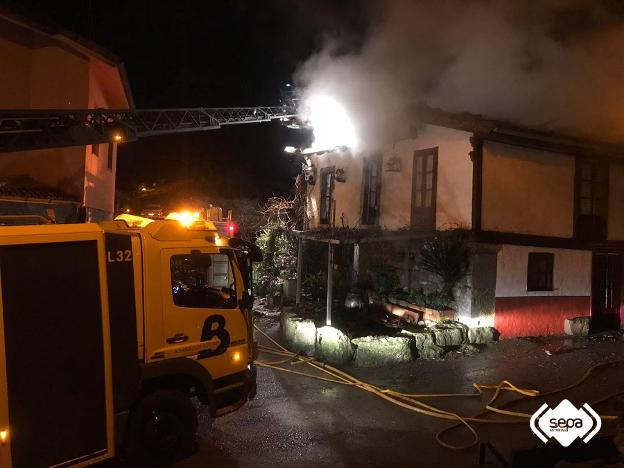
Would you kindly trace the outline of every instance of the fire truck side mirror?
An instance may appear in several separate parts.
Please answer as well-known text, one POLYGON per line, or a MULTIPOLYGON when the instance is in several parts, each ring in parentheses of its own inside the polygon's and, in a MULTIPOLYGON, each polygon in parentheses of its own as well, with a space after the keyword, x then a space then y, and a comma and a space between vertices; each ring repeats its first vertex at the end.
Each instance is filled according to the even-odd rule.
POLYGON ((228 245, 232 248, 239 249, 243 249, 247 251, 252 262, 261 262, 263 259, 262 251, 258 246, 251 242, 238 238, 230 238, 228 241, 228 245))

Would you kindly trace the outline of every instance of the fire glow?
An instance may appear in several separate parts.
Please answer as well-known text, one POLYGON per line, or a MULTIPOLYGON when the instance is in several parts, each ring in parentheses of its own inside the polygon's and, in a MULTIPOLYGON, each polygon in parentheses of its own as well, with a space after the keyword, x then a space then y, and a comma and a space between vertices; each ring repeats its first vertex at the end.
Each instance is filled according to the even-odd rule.
POLYGON ((345 108, 335 99, 327 95, 313 95, 305 100, 304 111, 304 118, 313 129, 314 139, 312 146, 304 151, 305 153, 329 150, 340 147, 356 148, 357 144, 357 138, 354 125, 345 108))

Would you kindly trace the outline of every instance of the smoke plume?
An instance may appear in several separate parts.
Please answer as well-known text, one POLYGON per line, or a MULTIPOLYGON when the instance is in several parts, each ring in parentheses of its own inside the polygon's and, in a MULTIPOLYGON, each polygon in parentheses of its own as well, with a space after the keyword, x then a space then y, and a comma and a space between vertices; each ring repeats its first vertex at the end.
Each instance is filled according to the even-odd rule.
POLYGON ((358 50, 345 53, 343 44, 337 39, 328 39, 322 49, 306 61, 298 70, 297 80, 305 95, 326 94, 341 102, 355 121, 356 130, 365 147, 374 148, 398 138, 407 137, 414 122, 413 105, 421 102, 453 112, 468 112, 525 125, 624 144, 624 6, 622 2, 605 0, 446 0, 432 1, 387 0, 371 14, 370 26, 358 50))

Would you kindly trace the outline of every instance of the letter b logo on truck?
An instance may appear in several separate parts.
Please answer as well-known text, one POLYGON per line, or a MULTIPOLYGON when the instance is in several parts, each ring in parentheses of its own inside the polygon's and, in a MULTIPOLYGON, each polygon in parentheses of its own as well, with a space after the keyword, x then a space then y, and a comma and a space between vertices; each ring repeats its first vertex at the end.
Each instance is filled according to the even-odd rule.
POLYGON ((230 344, 230 335, 225 328, 225 317, 218 315, 211 315, 206 319, 204 323, 200 340, 202 342, 209 341, 216 337, 221 341, 218 347, 213 350, 203 350, 198 353, 198 359, 201 359, 219 355, 224 353, 230 344))
POLYGON ((552 410, 545 402, 533 415, 530 421, 530 426, 532 430, 544 443, 548 442, 549 438, 555 438, 562 446, 567 447, 577 438, 581 438, 586 443, 594 437, 601 427, 601 418, 588 404, 584 404, 581 408, 576 408, 569 400, 565 399, 552 410))

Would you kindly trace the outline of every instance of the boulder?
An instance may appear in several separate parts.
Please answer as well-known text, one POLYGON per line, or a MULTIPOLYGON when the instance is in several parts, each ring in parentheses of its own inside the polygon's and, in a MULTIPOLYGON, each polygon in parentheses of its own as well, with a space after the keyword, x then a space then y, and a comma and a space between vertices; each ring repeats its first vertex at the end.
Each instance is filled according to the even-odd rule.
POLYGON ((476 346, 472 344, 463 344, 458 349, 459 353, 467 355, 471 355, 478 354, 481 350, 476 346))
POLYGON ((495 328, 491 327, 477 327, 473 328, 468 328, 468 343, 475 344, 488 344, 493 342, 498 341, 500 334, 495 328))
POLYGON ((418 331, 402 330, 400 334, 407 335, 414 338, 415 347, 419 350, 427 346, 435 344, 434 340, 433 333, 429 331, 418 331))
POLYGON ((582 316, 569 319, 565 319, 564 324, 564 331, 566 335, 583 336, 587 336, 589 331, 590 316, 582 316))
POLYGON ((443 322, 445 323, 440 323, 431 328, 434 336, 434 340, 436 345, 444 347, 451 346, 459 346, 465 342, 467 337, 465 326, 458 322, 443 322))
POLYGON ((315 356, 320 360, 333 364, 343 364, 348 362, 353 358, 354 350, 350 338, 340 330, 330 326, 325 326, 317 329, 316 338, 316 345, 315 356))
POLYGON ((446 354, 446 350, 443 348, 434 344, 432 344, 422 348, 418 350, 418 358, 429 360, 440 359, 446 354))
POLYGON ((363 367, 375 367, 411 361, 413 359, 412 350, 412 338, 404 336, 365 336, 367 337, 356 338, 351 341, 356 348, 355 353, 355 365, 363 367))
POLYGON ((317 330, 313 320, 301 318, 292 313, 287 312, 283 312, 280 320, 283 335, 288 348, 292 351, 312 356, 315 352, 317 330))
POLYGON ((446 351, 441 347, 435 344, 433 331, 416 331, 402 330, 402 334, 411 336, 414 340, 414 344, 419 358, 426 359, 438 359, 444 356, 446 351))

